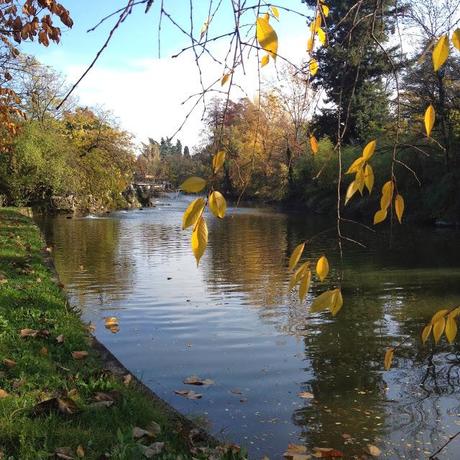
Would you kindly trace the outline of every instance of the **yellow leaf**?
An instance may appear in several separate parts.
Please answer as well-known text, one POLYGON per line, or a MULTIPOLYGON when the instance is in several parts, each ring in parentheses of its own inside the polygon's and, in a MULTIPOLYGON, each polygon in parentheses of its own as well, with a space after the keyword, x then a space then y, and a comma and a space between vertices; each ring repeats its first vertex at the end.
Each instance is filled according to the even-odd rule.
POLYGON ((214 191, 210 194, 209 199, 209 205, 210 209, 215 216, 219 218, 224 218, 226 210, 227 204, 226 206, 226 201, 223 195, 218 191, 214 191))
POLYGON ((320 281, 323 281, 327 276, 329 272, 329 264, 327 258, 323 255, 318 259, 316 267, 316 271, 318 278, 319 276, 320 281))
POLYGON ((369 195, 372 191, 372 190, 374 183, 374 175, 372 167, 368 164, 367 164, 365 168, 364 175, 364 181, 367 188, 369 192, 369 195))
POLYGON ((310 311, 314 313, 322 310, 329 309, 335 314, 339 311, 343 303, 343 300, 339 289, 335 289, 333 290, 327 291, 318 296, 314 301, 311 306, 310 311))
POLYGON ((271 10, 273 14, 276 19, 279 19, 279 11, 277 7, 273 6, 271 6, 271 10))
POLYGON ((212 163, 214 173, 217 173, 219 169, 223 166, 225 159, 226 156, 225 151, 221 150, 218 152, 213 156, 212 163))
POLYGON ((323 46, 324 45, 326 44, 326 34, 322 28, 318 28, 317 33, 319 40, 323 46))
POLYGON ((458 307, 454 309, 449 313, 449 317, 450 316, 454 318, 458 317, 460 314, 460 307, 458 307))
POLYGON ((199 192, 206 186, 206 182, 205 180, 201 178, 196 176, 192 176, 184 181, 180 186, 180 189, 186 192, 191 193, 195 193, 199 192))
POLYGON ((444 331, 446 322, 444 317, 440 317, 433 325, 433 336, 436 344, 438 343, 444 331))
POLYGON ((433 325, 436 321, 442 317, 444 317, 450 311, 447 309, 443 309, 441 310, 440 310, 434 314, 431 320, 431 324, 433 325))
POLYGON ((449 43, 447 34, 440 37, 434 48, 432 55, 434 71, 438 71, 443 64, 444 64, 448 57, 449 53, 449 43))
POLYGON ((209 18, 204 21, 206 22, 204 22, 200 32, 200 41, 202 40, 206 33, 208 29, 209 23, 209 18))
POLYGON ((329 14, 329 7, 325 4, 322 3, 321 6, 324 17, 326 17, 327 18, 329 14))
POLYGON ((392 362, 394 354, 394 348, 388 348, 386 351, 384 361, 384 366, 385 370, 389 370, 391 367, 392 362))
POLYGON ((359 157, 354 161, 347 171, 346 174, 351 174, 355 173, 361 168, 365 161, 363 157, 359 157))
POLYGON ((230 77, 231 74, 229 73, 225 73, 227 74, 224 74, 221 80, 221 86, 224 86, 227 82, 230 77))
POLYGON ((453 32, 452 41, 453 45, 459 50, 460 50, 460 29, 458 28, 453 32))
POLYGON ((362 169, 358 169, 357 173, 356 171, 355 181, 357 184, 358 189, 362 195, 364 188, 365 183, 364 170, 362 169))
POLYGON ((201 216, 197 222, 192 233, 191 244, 194 255, 197 261, 197 266, 200 260, 204 253, 207 245, 208 239, 208 231, 205 219, 201 216))
POLYGON ((426 110, 424 118, 426 133, 429 138, 430 135, 435 122, 435 111, 434 107, 430 104, 428 108, 426 110))
POLYGON ((340 289, 336 289, 332 292, 334 292, 334 296, 332 298, 332 303, 330 307, 330 310, 332 314, 332 316, 336 316, 338 312, 339 312, 343 305, 343 298, 340 289))
POLYGON ((454 341, 457 334, 457 324, 454 318, 449 315, 447 318, 445 329, 445 334, 447 339, 450 344, 454 341))
POLYGON ((430 334, 432 330, 432 325, 430 322, 429 324, 425 326, 422 332, 422 342, 425 343, 429 337, 430 334))
POLYGON ((82 445, 79 445, 76 450, 76 453, 79 458, 83 458, 85 457, 85 453, 84 449, 82 445))
POLYGON ((305 242, 300 244, 299 244, 293 251, 289 260, 289 270, 293 270, 299 261, 304 250, 305 246, 305 242))
POLYGON ((311 58, 309 65, 309 70, 312 76, 316 75, 317 72, 319 67, 318 63, 315 58, 311 58))
POLYGON ((374 216, 374 225, 378 224, 382 222, 386 219, 387 215, 387 211, 386 209, 382 210, 382 209, 378 211, 377 211, 374 216))
POLYGON ((345 201, 345 206, 348 202, 358 190, 358 185, 356 181, 352 181, 348 187, 346 194, 345 201))
POLYGON ((309 262, 305 262, 299 267, 291 278, 290 283, 288 289, 289 291, 293 289, 297 284, 305 275, 307 271, 309 268, 309 262))
POLYGON ((262 17, 258 17, 256 24, 256 37, 260 47, 266 51, 275 59, 277 54, 278 48, 278 37, 275 31, 271 26, 266 18, 262 17))
POLYGON ((314 24, 314 30, 315 32, 318 31, 319 28, 321 28, 322 18, 320 14, 317 14, 314 24))
POLYGON ((311 136, 310 137, 310 147, 313 155, 318 153, 318 142, 315 136, 313 135, 311 136))
POLYGON ((303 301, 309 289, 311 281, 311 272, 312 271, 308 270, 302 279, 299 288, 299 298, 301 302, 303 301))
POLYGON ((382 190, 382 196, 380 202, 381 211, 382 210, 387 210, 391 203, 393 195, 394 187, 393 181, 388 181, 383 185, 382 190))
POLYGON ((403 197, 401 195, 397 194, 395 198, 395 210, 398 220, 401 225, 402 222, 402 218, 404 211, 405 205, 403 197))
POLYGON ((310 53, 313 51, 314 45, 314 35, 310 36, 307 42, 307 52, 310 53))
POLYGON ((375 151, 376 145, 376 140, 372 140, 374 141, 369 142, 364 149, 363 152, 362 156, 365 161, 367 161, 371 158, 375 151))
POLYGON ((199 217, 200 217, 205 206, 205 199, 199 198, 193 201, 187 208, 183 215, 182 228, 183 230, 191 226, 195 225, 199 217))
POLYGON ((264 55, 261 60, 261 67, 262 67, 266 66, 269 62, 270 57, 268 53, 267 55, 264 55))

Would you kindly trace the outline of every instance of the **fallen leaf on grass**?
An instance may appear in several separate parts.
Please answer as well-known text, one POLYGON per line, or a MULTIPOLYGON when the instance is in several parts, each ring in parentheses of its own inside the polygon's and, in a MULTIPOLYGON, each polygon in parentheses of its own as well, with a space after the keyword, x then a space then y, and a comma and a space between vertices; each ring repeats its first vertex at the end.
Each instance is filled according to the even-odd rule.
POLYGON ((64 343, 65 339, 63 334, 60 335, 56 337, 56 342, 60 344, 64 343))
POLYGON ((4 360, 3 358, 3 364, 8 368, 13 368, 17 365, 16 361, 9 359, 5 358, 4 360))
POLYGON ((86 358, 88 356, 88 352, 84 351, 75 351, 71 353, 73 358, 77 360, 81 360, 86 358))
POLYGON ((74 453, 70 447, 63 447, 59 448, 55 448, 55 457, 58 459, 68 460, 72 460, 75 459, 74 453))
POLYGON ((200 399, 202 398, 202 394, 197 393, 192 390, 175 390, 174 393, 178 395, 182 396, 188 399, 195 400, 200 399))
POLYGON ((96 392, 93 398, 97 401, 118 401, 122 399, 122 395, 119 391, 115 390, 113 390, 109 392, 96 392))
POLYGON ((79 445, 76 450, 77 457, 79 458, 83 458, 85 457, 85 453, 84 449, 82 445, 79 445))
POLYGON ((107 408, 111 407, 114 403, 113 399, 112 401, 99 401, 89 404, 89 407, 95 409, 107 408))
POLYGON ((210 385, 214 384, 214 381, 210 379, 202 379, 199 377, 195 375, 194 375, 185 379, 183 383, 185 384, 196 385, 210 385))
POLYGON ((317 458, 340 458, 344 456, 343 452, 340 451, 332 448, 326 448, 314 447, 314 451, 312 455, 317 458))
POLYGON ((369 454, 375 457, 377 457, 381 455, 381 451, 378 447, 374 445, 369 444, 367 445, 367 449, 369 453, 369 454))
POLYGON ((150 438, 154 438, 156 435, 157 434, 148 430, 143 429, 139 427, 134 427, 132 431, 132 435, 135 440, 141 439, 141 438, 145 437, 150 438))
POLYGON ((298 394, 299 397, 305 399, 313 399, 314 397, 314 395, 312 393, 308 392, 302 392, 298 394))
POLYGON ((129 386, 132 381, 132 375, 130 374, 125 374, 127 375, 123 376, 123 383, 125 386, 129 386))
POLYGON ((38 330, 26 328, 25 329, 21 329, 20 334, 21 338, 34 337, 40 337, 45 338, 49 337, 50 334, 48 330, 38 330))
POLYGON ((9 393, 2 389, 0 389, 0 399, 1 399, 5 398, 9 396, 9 393))
POLYGON ((57 398, 55 397, 42 401, 34 406, 32 409, 32 415, 37 416, 54 412, 60 413, 66 415, 72 415, 80 411, 79 410, 75 403, 75 401, 70 398, 65 397, 61 398, 57 398))

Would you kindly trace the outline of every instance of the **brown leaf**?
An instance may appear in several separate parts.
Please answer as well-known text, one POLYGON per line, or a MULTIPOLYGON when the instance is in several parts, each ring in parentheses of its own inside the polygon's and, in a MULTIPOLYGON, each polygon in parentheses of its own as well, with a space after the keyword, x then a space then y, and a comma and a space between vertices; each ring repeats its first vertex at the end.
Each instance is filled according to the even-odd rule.
POLYGON ((195 400, 200 399, 202 398, 202 394, 196 393, 192 390, 175 390, 174 393, 178 395, 182 396, 188 399, 195 400))
POLYGON ((42 401, 34 406, 31 411, 33 416, 37 416, 54 412, 61 413, 65 415, 72 415, 80 411, 79 410, 75 403, 75 401, 70 398, 65 397, 59 398, 54 397, 46 400, 42 401))
POLYGON ((314 447, 314 451, 313 456, 317 458, 340 458, 344 456, 343 452, 340 451, 332 448, 326 448, 314 447))
POLYGON ((55 457, 58 459, 68 460, 72 460, 75 459, 74 453, 70 447, 61 447, 55 449, 55 457))
POLYGON ((23 329, 20 331, 20 335, 22 338, 29 337, 36 337, 37 333, 38 335, 38 330, 31 329, 25 328, 27 329, 23 329))
POLYGON ((370 455, 374 456, 372 457, 377 457, 381 455, 381 451, 378 447, 374 445, 368 444, 367 447, 367 449, 370 455))
POLYGON ((16 361, 9 359, 5 358, 4 360, 3 358, 3 363, 6 367, 10 368, 10 369, 15 367, 17 365, 16 361))
POLYGON ((75 403, 73 399, 65 397, 61 398, 57 398, 58 410, 63 414, 67 415, 71 415, 77 413, 79 410, 75 403))
POLYGON ((311 456, 307 454, 307 449, 305 446, 301 445, 293 444, 289 444, 288 447, 287 451, 282 456, 288 460, 307 460, 311 458, 311 456))
POLYGON ((84 351, 75 351, 71 353, 73 358, 77 360, 81 360, 86 358, 88 356, 88 352, 84 351))
POLYGON ((9 393, 2 389, 0 389, 0 399, 1 399, 5 398, 9 396, 9 393))
POLYGON ((62 334, 56 337, 56 342, 60 344, 64 343, 65 339, 64 335, 62 334))
POLYGON ((79 445, 76 450, 77 457, 79 458, 83 458, 85 457, 85 453, 84 449, 82 445, 79 445))
POLYGON ((214 381, 210 379, 202 379, 195 375, 194 375, 185 379, 183 383, 185 384, 196 385, 210 385, 214 384, 214 381))
POLYGON ((313 399, 314 397, 314 395, 312 393, 308 392, 302 392, 298 394, 299 397, 305 399, 313 399))

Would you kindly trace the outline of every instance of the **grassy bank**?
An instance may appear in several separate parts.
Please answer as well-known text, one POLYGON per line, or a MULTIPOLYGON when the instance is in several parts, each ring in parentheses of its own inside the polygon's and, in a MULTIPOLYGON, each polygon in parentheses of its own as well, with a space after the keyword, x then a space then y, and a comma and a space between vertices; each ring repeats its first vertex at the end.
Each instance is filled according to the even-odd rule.
MULTIPOLYGON (((107 363, 91 344, 91 338, 88 329, 68 304, 52 272, 47 266, 43 240, 32 220, 11 209, 0 209, 0 458, 21 460, 59 458, 116 459, 175 458, 207 458, 208 454, 198 451, 190 435, 190 427, 186 427, 159 402, 141 390, 138 384, 129 374, 117 375, 105 369, 107 363), (145 429, 148 433, 144 433, 137 428, 145 429)), ((233 458, 232 452, 221 457, 233 458)))

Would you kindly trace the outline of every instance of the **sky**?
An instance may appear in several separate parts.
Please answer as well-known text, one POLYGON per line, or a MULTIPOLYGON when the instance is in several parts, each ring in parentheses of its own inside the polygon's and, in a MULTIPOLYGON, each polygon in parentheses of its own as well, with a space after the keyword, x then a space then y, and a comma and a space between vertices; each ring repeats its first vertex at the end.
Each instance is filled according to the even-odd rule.
MULTIPOLYGON (((150 137, 156 140, 171 136, 180 126, 196 99, 183 103, 188 98, 201 90, 199 74, 192 51, 186 52, 175 58, 170 57, 189 44, 189 39, 184 35, 163 16, 161 32, 161 51, 159 56, 158 43, 158 21, 161 1, 156 0, 149 13, 145 14, 142 6, 138 7, 118 29, 108 47, 89 74, 78 86, 75 92, 81 106, 98 106, 111 111, 122 127, 133 134, 139 143, 150 137)), ((71 85, 76 81, 92 60, 106 39, 117 18, 118 14, 105 22, 93 32, 86 32, 104 17, 125 5, 127 0, 61 0, 65 7, 69 9, 75 26, 69 30, 64 27, 60 45, 51 44, 48 48, 34 44, 24 44, 22 51, 34 55, 44 64, 50 66, 62 73, 71 85)), ((280 8, 280 21, 270 20, 279 37, 279 54, 297 63, 306 57, 306 45, 308 37, 308 26, 305 18, 288 12, 280 8)), ((203 128, 202 117, 204 104, 200 104, 192 113, 177 136, 183 144, 192 147, 199 143, 203 128)), ((256 96, 258 88, 257 59, 255 55, 247 61, 245 74, 239 72, 235 74, 235 79, 251 99, 256 96)), ((232 31, 233 17, 228 7, 230 0, 222 0, 223 7, 215 16, 209 27, 209 37, 232 31)), ((164 0, 164 8, 187 31, 190 26, 189 0, 164 0)), ((223 65, 214 62, 205 56, 202 63, 202 76, 205 86, 220 79, 225 71, 223 65)), ((208 15, 209 0, 194 0, 193 14, 195 35, 199 36, 201 28, 208 15)), ((209 45, 212 52, 222 60, 226 56, 229 43, 227 38, 209 45)), ((272 62, 261 70, 262 79, 276 80, 276 69, 282 64, 278 58, 276 65, 272 62)), ((279 0, 276 4, 281 7, 296 8, 306 14, 311 13, 299 0, 279 0)), ((249 11, 246 16, 248 22, 255 23, 255 14, 249 11)), ((244 94, 235 87, 233 97, 240 97, 244 94)), ((221 89, 219 82, 215 89, 221 89)), ((211 97, 206 100, 207 105, 211 97)))

